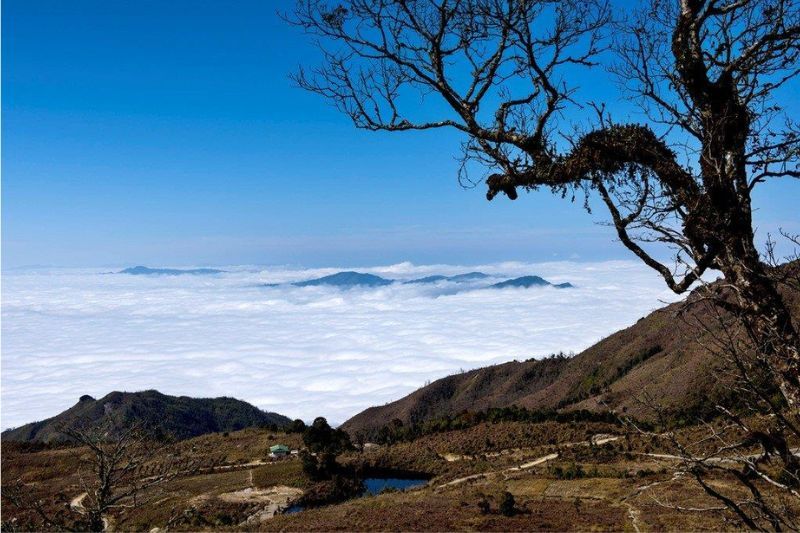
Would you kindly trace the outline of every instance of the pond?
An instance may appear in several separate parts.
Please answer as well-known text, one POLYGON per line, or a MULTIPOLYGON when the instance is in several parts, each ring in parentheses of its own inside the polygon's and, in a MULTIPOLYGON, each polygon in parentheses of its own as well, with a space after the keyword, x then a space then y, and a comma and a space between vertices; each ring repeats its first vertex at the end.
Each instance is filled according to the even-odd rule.
POLYGON ((372 495, 376 495, 387 489, 400 491, 421 486, 426 484, 428 480, 419 478, 391 478, 393 477, 381 478, 376 477, 372 478, 367 478, 363 480, 366 489, 362 496, 372 495))
MULTIPOLYGON (((363 497, 376 495, 386 490, 394 490, 401 491, 425 485, 429 479, 421 478, 405 478, 383 477, 370 477, 363 479, 365 490, 357 497, 363 497)), ((283 510, 283 514, 293 514, 306 510, 305 506, 301 504, 294 504, 283 510)))

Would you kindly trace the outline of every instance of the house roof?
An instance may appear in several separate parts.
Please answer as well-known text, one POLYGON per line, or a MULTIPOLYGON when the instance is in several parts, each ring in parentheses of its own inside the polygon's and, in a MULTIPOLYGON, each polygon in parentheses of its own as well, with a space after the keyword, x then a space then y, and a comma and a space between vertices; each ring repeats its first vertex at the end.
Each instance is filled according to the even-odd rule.
POLYGON ((270 452, 289 452, 289 447, 281 444, 277 444, 270 447, 270 452))

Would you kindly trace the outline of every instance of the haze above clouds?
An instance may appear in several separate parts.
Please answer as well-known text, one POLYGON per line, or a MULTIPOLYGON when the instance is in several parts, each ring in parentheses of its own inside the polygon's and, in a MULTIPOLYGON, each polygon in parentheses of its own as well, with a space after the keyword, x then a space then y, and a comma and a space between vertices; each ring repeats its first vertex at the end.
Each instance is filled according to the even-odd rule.
POLYGON ((203 397, 228 395, 248 401, 261 408, 308 420, 321 415, 338 424, 365 408, 397 399, 430 381, 456 372, 515 359, 521 360, 560 351, 579 351, 674 298, 658 276, 637 262, 616 261, 599 263, 505 263, 476 266, 398 264, 386 267, 313 269, 231 267, 227 273, 211 276, 136 276, 103 273, 103 269, 54 269, 5 272, 2 308, 2 428, 6 428, 52 416, 76 403, 82 393, 100 397, 111 391, 157 389, 165 393, 203 397), (262 284, 303 280, 350 269, 402 280, 437 274, 451 275, 478 270, 497 276, 497 280, 524 275, 539 275, 554 283, 572 282, 577 288, 565 290, 546 288, 463 291, 453 294, 438 286, 396 284, 380 288, 266 287, 262 284))

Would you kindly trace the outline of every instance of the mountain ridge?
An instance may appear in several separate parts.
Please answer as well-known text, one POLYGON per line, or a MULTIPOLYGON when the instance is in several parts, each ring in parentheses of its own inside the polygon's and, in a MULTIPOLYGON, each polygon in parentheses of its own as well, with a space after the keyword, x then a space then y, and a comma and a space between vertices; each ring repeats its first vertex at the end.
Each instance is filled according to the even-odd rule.
POLYGON ((141 275, 168 275, 172 276, 183 275, 206 275, 224 273, 227 271, 217 269, 207 268, 185 269, 159 268, 152 268, 140 265, 133 267, 129 267, 117 272, 118 274, 141 275))
POLYGON ((438 275, 433 275, 415 279, 404 281, 403 284, 435 283, 441 281, 446 281, 460 283, 484 279, 490 277, 490 276, 484 273, 475 271, 467 273, 450 276, 438 275))
MULTIPOLYGON (((446 282, 461 284, 480 281, 492 277, 482 272, 474 271, 450 276, 440 275, 433 275, 407 280, 402 280, 387 278, 372 274, 354 271, 343 271, 317 278, 294 282, 287 284, 296 287, 323 286, 350 287, 380 287, 394 284, 411 285, 425 285, 446 282)), ((475 287, 471 287, 477 289, 514 287, 519 288, 544 287, 565 288, 573 288, 572 284, 567 282, 555 284, 535 275, 529 275, 516 278, 507 279, 497 283, 475 287)), ((282 283, 264 283, 264 287, 280 287, 282 283)))
POLYGON ((129 426, 132 421, 140 422, 147 430, 180 440, 210 433, 273 425, 281 427, 289 424, 292 420, 277 413, 265 412, 246 402, 229 397, 205 398, 193 398, 185 396, 170 396, 154 390, 136 392, 112 392, 99 399, 86 395, 81 396, 78 403, 53 417, 2 431, 2 441, 54 443, 66 440, 61 430, 76 427, 96 427, 109 423, 113 432, 129 426))

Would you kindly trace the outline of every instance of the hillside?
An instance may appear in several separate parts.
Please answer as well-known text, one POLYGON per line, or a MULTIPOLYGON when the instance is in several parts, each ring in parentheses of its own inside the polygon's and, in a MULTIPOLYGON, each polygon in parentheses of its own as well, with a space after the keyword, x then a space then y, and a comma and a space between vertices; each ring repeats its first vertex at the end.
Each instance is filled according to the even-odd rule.
MULTIPOLYGON (((361 430, 369 436, 395 418, 407 424, 454 415, 464 411, 480 411, 492 407, 520 406, 532 409, 543 409, 604 411, 609 408, 621 410, 645 420, 654 414, 640 402, 646 396, 677 416, 709 408, 711 399, 729 394, 728 389, 717 377, 720 362, 699 345, 709 334, 694 321, 678 314, 684 303, 679 302, 660 309, 641 319, 634 325, 613 334, 573 357, 557 356, 539 360, 515 361, 486 367, 442 378, 396 401, 367 409, 344 423, 342 427, 352 435, 361 430)), ((796 316, 800 316, 800 294, 786 294, 796 316)), ((786 268, 800 268, 796 262, 786 268)))
POLYGON ((284 426, 290 422, 289 418, 276 413, 265 412, 246 402, 227 397, 213 398, 197 398, 169 396, 154 390, 139 392, 112 392, 98 400, 86 395, 81 397, 77 404, 56 416, 39 422, 31 423, 2 432, 2 441, 35 442, 49 443, 64 440, 61 430, 78 424, 92 426, 109 423, 118 428, 136 421, 152 431, 179 439, 184 439, 214 432, 234 431, 249 427, 284 426))

